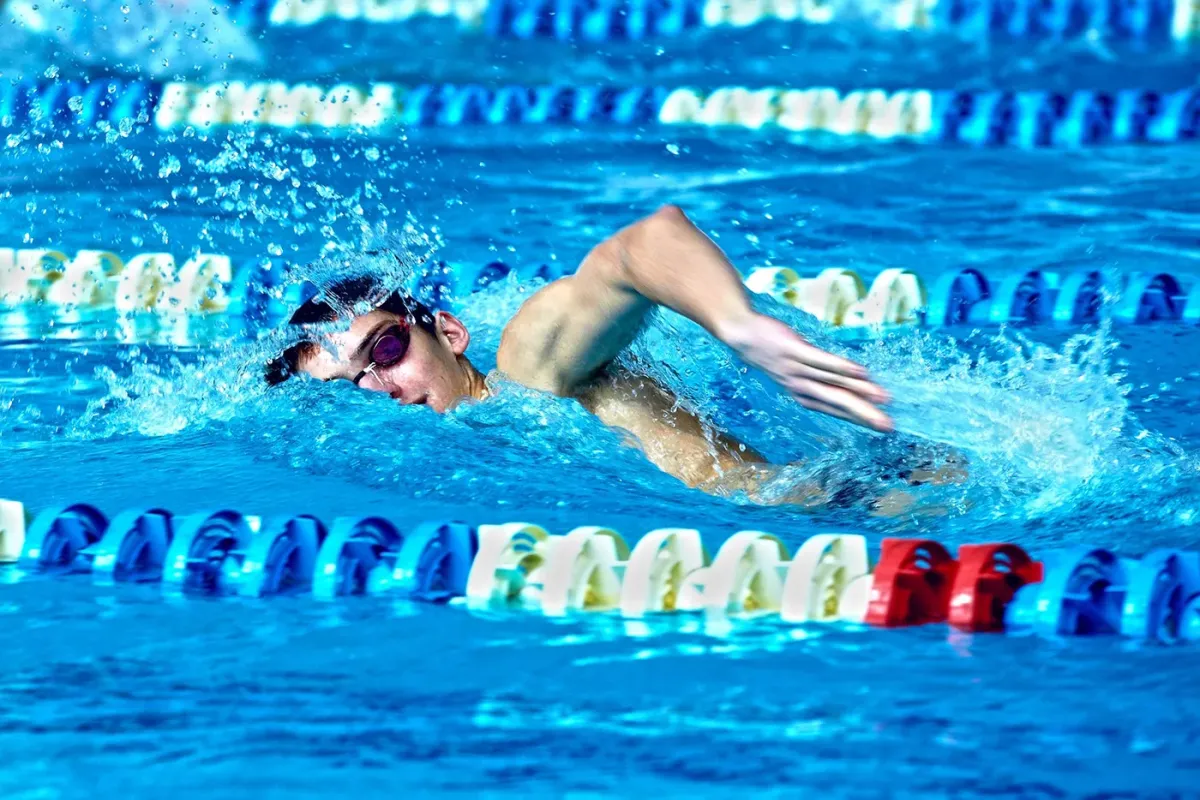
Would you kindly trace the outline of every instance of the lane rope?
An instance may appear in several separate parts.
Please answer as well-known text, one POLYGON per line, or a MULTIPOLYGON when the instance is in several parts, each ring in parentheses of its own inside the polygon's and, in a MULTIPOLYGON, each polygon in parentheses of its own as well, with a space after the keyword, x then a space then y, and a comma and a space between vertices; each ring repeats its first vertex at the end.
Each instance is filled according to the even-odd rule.
MULTIPOLYGON (((1135 324, 1158 322, 1200 324, 1200 282, 1192 276, 1147 270, 1117 275, 1085 268, 1063 274, 1045 270, 1013 271, 991 279, 979 268, 952 270, 926 278, 909 268, 884 269, 869 279, 849 268, 829 267, 807 277, 788 267, 753 268, 744 280, 749 289, 802 310, 837 328, 866 329, 914 325, 936 327, 1056 324, 1078 326, 1099 323, 1107 296, 1112 298, 1111 315, 1117 322, 1135 324)), ((39 307, 72 315, 84 310, 176 317, 225 315, 268 324, 283 318, 318 291, 312 283, 289 281, 283 261, 252 258, 236 266, 230 256, 200 252, 182 259, 163 252, 138 253, 127 260, 113 251, 86 249, 72 253, 56 248, 0 248, 0 309, 19 310, 39 307)), ((551 281, 568 273, 571 269, 539 263, 517 267, 497 261, 479 265, 448 266, 441 261, 410 288, 417 298, 436 306, 447 305, 500 281, 551 281)))
POLYGON ((7 127, 86 132, 103 126, 142 125, 164 131, 235 126, 317 131, 358 130, 384 135, 393 128, 420 126, 541 125, 656 125, 764 129, 881 141, 909 141, 973 147, 1068 148, 1114 144, 1163 144, 1190 141, 1200 136, 1200 86, 1162 92, 1132 89, 1115 92, 980 91, 976 92, 868 89, 845 91, 829 88, 730 87, 714 88, 526 86, 355 84, 319 85, 231 81, 211 84, 98 81, 0 82, 0 123, 7 127))
POLYGON ((80 503, 30 514, 21 502, 0 499, 0 562, 8 562, 6 582, 85 574, 100 584, 159 582, 165 595, 258 597, 303 593, 323 601, 353 595, 389 595, 408 600, 456 603, 477 611, 517 609, 552 617, 599 613, 634 621, 669 614, 699 615, 717 631, 728 620, 773 619, 790 624, 845 623, 891 628, 943 623, 961 631, 1064 636, 1107 634, 1163 643, 1200 641, 1200 553, 1163 549, 1132 560, 1103 548, 1069 547, 1034 557, 1014 543, 961 544, 956 553, 930 538, 884 538, 876 549, 861 534, 833 533, 809 537, 792 554, 781 540, 767 532, 746 529, 727 538, 711 557, 699 530, 681 527, 650 530, 630 546, 618 531, 602 526, 579 526, 559 536, 527 521, 473 526, 454 521, 430 521, 406 530, 384 516, 343 516, 327 522, 306 514, 264 518, 221 508, 180 516, 158 507, 127 509, 109 520, 96 506, 80 503))
MULTIPOLYGON (((601 42, 675 36, 702 28, 742 28, 771 21, 816 26, 861 22, 865 16, 861 7, 839 6, 817 0, 276 0, 270 3, 238 3, 236 14, 241 21, 253 25, 304 27, 337 21, 392 25, 419 17, 450 18, 495 37, 524 39, 547 38, 601 42)), ((974 41, 1074 41, 1090 39, 1185 48, 1200 39, 1200 4, 1195 0, 1141 0, 1118 4, 1097 0, 899 0, 878 17, 877 25, 886 31, 941 31, 974 41)))

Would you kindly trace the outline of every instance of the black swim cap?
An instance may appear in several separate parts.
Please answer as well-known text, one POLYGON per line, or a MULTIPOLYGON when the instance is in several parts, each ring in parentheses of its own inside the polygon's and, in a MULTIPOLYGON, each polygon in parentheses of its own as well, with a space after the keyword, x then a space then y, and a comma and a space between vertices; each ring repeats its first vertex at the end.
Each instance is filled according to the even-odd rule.
MULTIPOLYGON (((380 310, 410 319, 431 334, 435 332, 434 311, 402 290, 389 290, 378 278, 370 275, 361 275, 338 280, 299 306, 289 318, 287 325, 301 327, 334 322, 345 317, 361 304, 368 303, 371 310, 380 310)), ((297 372, 300 358, 318 343, 312 339, 303 339, 287 347, 281 354, 266 363, 264 377, 270 386, 279 385, 297 372)))

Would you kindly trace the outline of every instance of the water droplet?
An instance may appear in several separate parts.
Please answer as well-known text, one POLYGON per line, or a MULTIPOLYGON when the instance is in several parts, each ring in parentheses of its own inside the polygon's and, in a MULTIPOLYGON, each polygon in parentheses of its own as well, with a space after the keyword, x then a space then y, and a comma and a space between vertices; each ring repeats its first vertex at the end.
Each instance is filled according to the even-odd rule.
POLYGON ((380 158, 380 152, 378 148, 371 146, 364 151, 364 155, 368 161, 375 162, 380 158))
POLYGON ((158 174, 160 178, 165 178, 180 171, 181 165, 179 159, 174 156, 168 156, 161 162, 158 174))
POLYGON ((302 151, 301 158, 305 167, 313 167, 317 161, 316 156, 311 149, 306 149, 302 151))
POLYGON ((50 65, 44 72, 44 77, 51 79, 57 78, 59 74, 59 68, 55 65, 50 65))
POLYGON ((673 143, 666 146, 667 151, 674 155, 679 155, 680 149, 678 145, 673 143))
POLYGON ((283 250, 281 246, 275 243, 268 244, 268 252, 272 255, 277 257, 283 255, 283 250))

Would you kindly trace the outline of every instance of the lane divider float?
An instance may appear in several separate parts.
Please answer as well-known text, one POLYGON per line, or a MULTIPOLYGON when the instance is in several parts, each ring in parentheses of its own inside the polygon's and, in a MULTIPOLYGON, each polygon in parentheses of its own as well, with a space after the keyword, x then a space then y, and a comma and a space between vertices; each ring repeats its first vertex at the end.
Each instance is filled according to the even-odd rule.
POLYGON ((881 271, 869 284, 853 270, 829 267, 813 277, 803 277, 791 268, 767 267, 752 270, 746 280, 747 288, 808 312, 824 322, 845 328, 873 328, 915 325, 934 327, 1053 324, 1075 326, 1099 323, 1107 295, 1113 299, 1111 315, 1118 322, 1132 324, 1167 322, 1200 323, 1200 281, 1163 272, 1146 271, 1114 276, 1086 268, 1064 275, 1046 270, 1017 271, 990 281, 980 269, 972 268, 943 272, 929 284, 913 271, 898 268, 881 271))
POLYGON ((1165 144, 1192 140, 1200 136, 1200 86, 1161 91, 1128 89, 1116 92, 956 91, 755 87, 736 86, 705 89, 686 87, 417 85, 409 86, 388 83, 320 85, 230 81, 207 84, 57 81, 0 83, 0 118, 7 127, 84 131, 100 123, 154 125, 160 132, 233 126, 318 130, 353 129, 383 133, 395 127, 502 125, 669 125, 780 130, 876 140, 905 140, 980 147, 1063 148, 1115 144, 1165 144))
MULTIPOLYGON (((917 325, 935 327, 1054 324, 1075 326, 1099 323, 1106 296, 1112 296, 1112 318, 1130 324, 1165 322, 1200 323, 1200 282, 1191 276, 1149 271, 1116 276, 1085 268, 1064 275, 1046 270, 1013 271, 994 280, 975 267, 944 272, 928 282, 912 269, 893 268, 880 271, 870 281, 851 268, 827 268, 808 278, 788 267, 762 267, 751 270, 745 280, 748 288, 800 309, 838 328, 872 328, 917 325)), ((196 254, 179 263, 171 253, 142 253, 126 260, 112 251, 84 249, 72 255, 55 248, 0 249, 0 308, 43 306, 51 309, 150 312, 166 316, 223 314, 264 322, 277 321, 318 291, 312 283, 288 281, 282 261, 253 258, 235 269, 229 255, 196 254)), ((513 265, 496 261, 477 266, 436 264, 409 287, 419 299, 440 307, 505 280, 550 281, 569 273, 569 268, 544 264, 513 265)))
POLYGON ((656 528, 631 545, 611 527, 582 526, 556 536, 532 522, 473 525, 452 521, 433 521, 405 530, 384 516, 338 517, 328 524, 308 514, 263 518, 221 508, 180 516, 158 507, 125 510, 109 520, 96 506, 80 503, 29 515, 20 502, 0 499, 0 560, 16 567, 10 581, 89 574, 96 583, 160 583, 167 596, 193 596, 307 594, 324 601, 352 595, 388 595, 426 602, 456 602, 476 611, 523 610, 553 617, 599 612, 633 620, 664 614, 698 614, 710 619, 772 619, 795 624, 841 622, 888 628, 944 623, 961 631, 1060 636, 1107 634, 1163 643, 1200 640, 1200 553, 1157 549, 1137 561, 1100 547, 1054 550, 1038 560, 1013 543, 967 543, 954 552, 930 538, 884 538, 874 553, 863 535, 833 532, 810 537, 791 555, 783 541, 765 531, 745 530, 728 537, 711 557, 698 529, 656 528))
MULTIPOLYGON (((289 279, 284 261, 266 258, 249 259, 235 269, 230 256, 207 253, 194 254, 180 263, 171 253, 157 252, 136 254, 128 259, 108 250, 83 249, 72 254, 57 248, 0 248, 0 310, 36 306, 67 310, 112 310, 123 313, 152 312, 166 316, 223 314, 265 320, 281 319, 318 291, 314 283, 289 279)), ((439 261, 412 287, 420 299, 439 304, 509 278, 549 281, 566 273, 544 264, 516 268, 498 260, 481 265, 451 267, 439 261)))
MULTIPOLYGON (((675 36, 700 28, 745 27, 772 21, 820 26, 864 20, 863 8, 806 0, 496 0, 274 0, 270 2, 239 2, 238 17, 251 24, 302 27, 335 21, 390 25, 425 16, 455 19, 465 27, 481 29, 490 36, 520 39, 547 38, 601 42, 675 36)), ((1144 0, 1119 5, 1100 0, 897 0, 879 16, 876 25, 888 31, 945 31, 969 40, 1064 41, 1090 39, 1181 47, 1200 39, 1200 5, 1193 0, 1144 0)))
POLYGON ((235 281, 229 256, 210 254, 195 254, 179 265, 170 253, 143 253, 126 260, 109 251, 85 249, 70 255, 60 250, 48 248, 13 249, 0 247, 0 306, 15 307, 30 303, 73 308, 109 308, 125 312, 159 309, 167 309, 182 313, 207 313, 227 310, 229 303, 227 289, 235 281))

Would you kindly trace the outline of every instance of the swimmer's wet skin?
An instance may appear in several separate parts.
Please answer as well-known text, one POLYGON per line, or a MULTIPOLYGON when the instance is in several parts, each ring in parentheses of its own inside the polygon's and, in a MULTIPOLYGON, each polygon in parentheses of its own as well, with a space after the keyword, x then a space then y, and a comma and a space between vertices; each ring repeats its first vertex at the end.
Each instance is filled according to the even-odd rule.
MULTIPOLYGON (((667 206, 608 237, 588 254, 575 274, 552 282, 529 298, 505 327, 496 357, 498 376, 533 389, 576 399, 606 424, 631 433, 654 464, 692 486, 715 489, 728 481, 749 492, 770 469, 755 451, 680 408, 671 395, 651 379, 619 372, 611 362, 633 339, 649 312, 661 305, 696 322, 750 365, 762 370, 805 407, 882 432, 892 431, 892 421, 880 407, 891 399, 859 365, 815 347, 780 320, 755 312, 740 276, 722 252, 677 206, 667 206)), ((268 367, 268 381, 275 384, 298 372, 323 380, 345 379, 408 404, 424 404, 441 413, 465 399, 485 400, 498 384, 479 372, 465 356, 471 337, 463 323, 449 312, 431 310, 409 298, 393 295, 372 310, 352 317, 348 329, 297 343, 268 367)), ((367 278, 334 285, 296 310, 289 324, 302 326, 337 321, 342 312, 380 289, 367 278)))

